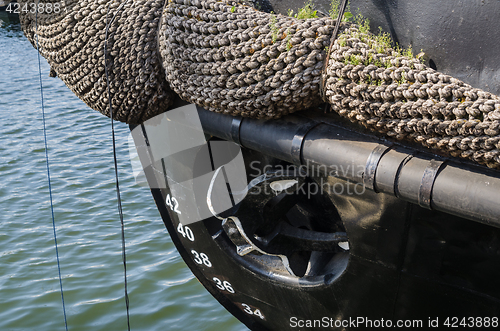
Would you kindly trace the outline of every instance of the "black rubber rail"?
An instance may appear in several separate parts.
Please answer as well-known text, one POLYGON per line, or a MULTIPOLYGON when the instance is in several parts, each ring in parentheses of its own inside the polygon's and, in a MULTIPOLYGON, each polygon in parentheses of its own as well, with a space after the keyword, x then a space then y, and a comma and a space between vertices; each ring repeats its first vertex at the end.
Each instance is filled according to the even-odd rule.
POLYGON ((276 158, 317 169, 326 169, 327 173, 341 169, 356 169, 356 171, 340 171, 334 176, 358 183, 363 183, 368 189, 389 194, 426 208, 441 211, 500 228, 500 173, 482 167, 467 164, 404 147, 341 127, 320 116, 309 118, 296 115, 290 115, 278 120, 267 121, 237 118, 212 112, 199 108, 199 117, 205 133, 227 140, 276 158))

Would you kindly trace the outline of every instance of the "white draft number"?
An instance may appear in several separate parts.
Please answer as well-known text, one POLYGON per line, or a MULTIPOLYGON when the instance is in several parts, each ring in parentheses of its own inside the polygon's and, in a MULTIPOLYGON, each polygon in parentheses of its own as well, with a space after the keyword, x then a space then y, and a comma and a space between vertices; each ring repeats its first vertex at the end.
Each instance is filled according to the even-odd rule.
POLYGON ((174 197, 170 197, 170 194, 167 194, 166 201, 166 205, 173 211, 179 214, 181 214, 181 211, 177 208, 179 208, 179 204, 176 198, 174 197))
POLYGON ((210 261, 208 257, 205 253, 198 253, 197 251, 193 250, 191 250, 191 252, 194 256, 194 259, 195 263, 202 265, 202 264, 208 267, 212 267, 212 263, 210 261))

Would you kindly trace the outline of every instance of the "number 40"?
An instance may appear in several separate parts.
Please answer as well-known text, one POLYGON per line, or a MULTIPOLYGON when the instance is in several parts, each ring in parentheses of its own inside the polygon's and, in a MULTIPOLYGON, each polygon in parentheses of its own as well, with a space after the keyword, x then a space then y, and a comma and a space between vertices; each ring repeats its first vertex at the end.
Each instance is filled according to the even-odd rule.
POLYGON ((177 227, 177 231, 185 238, 186 238, 194 243, 195 239, 194 235, 192 231, 188 226, 183 226, 180 222, 177 227))

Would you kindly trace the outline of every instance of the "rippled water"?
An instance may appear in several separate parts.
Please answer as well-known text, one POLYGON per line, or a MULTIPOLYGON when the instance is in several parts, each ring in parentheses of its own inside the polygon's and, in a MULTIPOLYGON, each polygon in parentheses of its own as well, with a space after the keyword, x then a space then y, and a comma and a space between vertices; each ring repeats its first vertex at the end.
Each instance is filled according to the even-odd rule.
MULTIPOLYGON (((117 210, 109 119, 88 108, 58 79, 48 77, 49 67, 42 58, 42 65, 50 164, 59 250, 69 330, 126 330, 126 318, 121 251, 120 223, 117 210)), ((8 23, 5 15, 0 17, 0 69, 0 330, 64 330, 64 325, 51 218, 41 116, 37 53, 21 32, 18 24, 8 23)), ((156 209, 149 190, 134 184, 127 148, 128 126, 117 123, 118 148, 120 180, 126 229, 128 281, 132 330, 242 330, 246 329, 209 295, 193 276, 175 249, 156 209)))

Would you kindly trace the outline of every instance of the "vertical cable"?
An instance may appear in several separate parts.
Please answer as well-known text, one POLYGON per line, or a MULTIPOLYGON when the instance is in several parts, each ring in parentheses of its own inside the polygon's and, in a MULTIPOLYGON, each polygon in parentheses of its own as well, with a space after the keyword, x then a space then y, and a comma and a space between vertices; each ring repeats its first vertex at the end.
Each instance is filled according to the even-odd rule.
POLYGON ((108 5, 106 17, 106 25, 104 49, 105 71, 109 106, 111 122, 112 139, 113 149, 115 176, 118 209, 121 225, 122 249, 122 255, 124 271, 124 280, 125 298, 128 330, 130 331, 129 300, 127 285, 126 253, 125 244, 125 234, 124 223, 121 199, 119 185, 119 181, 117 161, 116 150, 116 141, 115 136, 113 115, 111 91, 110 90, 108 68, 108 55, 107 48, 109 27, 112 23, 118 13, 127 1, 126 1, 120 5, 110 21, 108 19, 110 3, 108 5))
MULTIPOLYGON (((35 19, 35 35, 38 57, 38 63, 39 77, 41 100, 42 115, 43 129, 44 139, 45 153, 48 183, 52 219, 53 231, 57 262, 59 279, 61 297, 64 317, 65 329, 67 331, 68 329, 63 290, 60 263, 58 251, 57 239, 55 221, 53 202, 52 192, 51 187, 50 172, 48 152, 46 129, 44 106, 43 85, 42 80, 41 67, 40 50, 38 36, 38 27, 37 22, 38 14, 38 10, 36 10, 35 19)), ((36 9, 38 7, 39 0, 38 0, 36 9)))
POLYGON ((348 0, 342 0, 342 3, 340 3, 338 11, 338 15, 334 29, 331 39, 323 66, 321 77, 320 90, 320 95, 322 100, 326 102, 326 94, 325 90, 326 82, 323 78, 326 74, 330 57, 331 51, 338 34, 342 19, 343 19, 344 13, 347 6, 348 0))

